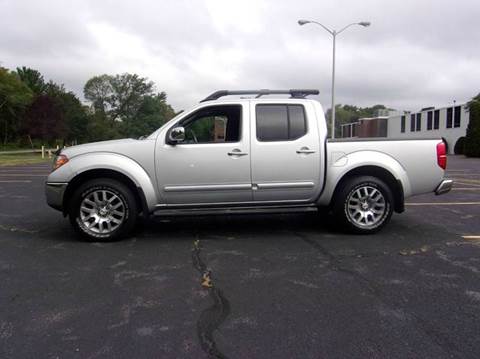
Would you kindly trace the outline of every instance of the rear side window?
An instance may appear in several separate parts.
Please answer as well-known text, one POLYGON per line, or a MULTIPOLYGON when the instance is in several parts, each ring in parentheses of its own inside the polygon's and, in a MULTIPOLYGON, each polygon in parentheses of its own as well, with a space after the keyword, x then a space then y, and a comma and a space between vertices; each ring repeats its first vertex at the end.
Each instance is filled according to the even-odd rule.
POLYGON ((302 105, 256 105, 256 131, 257 139, 264 142, 269 141, 285 141, 298 139, 307 133, 307 127, 304 108, 302 105))

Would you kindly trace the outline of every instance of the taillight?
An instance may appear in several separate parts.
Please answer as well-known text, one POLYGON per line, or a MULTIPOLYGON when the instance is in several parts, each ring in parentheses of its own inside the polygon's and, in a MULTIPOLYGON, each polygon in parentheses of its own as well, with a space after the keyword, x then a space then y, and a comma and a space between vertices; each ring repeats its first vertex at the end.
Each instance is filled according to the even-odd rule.
POLYGON ((437 162, 440 167, 445 170, 447 165, 446 146, 444 142, 440 142, 436 145, 437 157, 437 162))

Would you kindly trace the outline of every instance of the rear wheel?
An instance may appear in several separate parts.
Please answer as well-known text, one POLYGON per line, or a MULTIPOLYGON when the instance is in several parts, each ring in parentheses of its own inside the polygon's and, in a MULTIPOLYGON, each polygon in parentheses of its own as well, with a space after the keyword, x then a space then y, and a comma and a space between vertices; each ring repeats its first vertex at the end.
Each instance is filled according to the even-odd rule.
POLYGON ((75 192, 70 203, 69 217, 71 223, 77 232, 85 238, 92 241, 106 241, 119 239, 129 234, 133 229, 135 225, 138 213, 137 204, 134 196, 130 189, 121 182, 107 178, 95 179, 82 184, 75 192))
POLYGON ((346 181, 339 190, 334 200, 333 211, 335 218, 342 228, 346 228, 349 232, 366 234, 378 232, 383 226, 387 224, 391 217, 393 212, 393 197, 390 189, 384 182, 377 178, 368 176, 360 176, 346 181))

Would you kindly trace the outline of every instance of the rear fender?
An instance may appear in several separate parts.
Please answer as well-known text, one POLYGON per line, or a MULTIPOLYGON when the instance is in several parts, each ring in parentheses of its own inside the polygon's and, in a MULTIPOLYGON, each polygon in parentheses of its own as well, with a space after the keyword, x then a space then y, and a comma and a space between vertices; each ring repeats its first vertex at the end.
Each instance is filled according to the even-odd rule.
POLYGON ((330 204, 336 188, 340 181, 353 170, 368 166, 373 166, 382 168, 391 173, 395 179, 401 183, 405 197, 409 196, 411 192, 411 188, 409 179, 405 170, 399 162, 392 157, 384 153, 375 151, 360 151, 347 154, 340 152, 332 152, 328 157, 327 173, 325 186, 323 191, 317 202, 318 206, 326 206, 330 204))

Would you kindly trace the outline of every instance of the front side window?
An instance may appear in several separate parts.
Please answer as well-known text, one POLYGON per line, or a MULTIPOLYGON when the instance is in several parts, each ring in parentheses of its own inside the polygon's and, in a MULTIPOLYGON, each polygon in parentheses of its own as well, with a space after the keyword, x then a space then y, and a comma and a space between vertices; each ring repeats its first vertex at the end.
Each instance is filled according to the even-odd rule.
POLYGON ((302 105, 267 105, 256 105, 256 136, 259 141, 285 141, 298 139, 307 133, 307 127, 304 108, 302 105))
POLYGON ((221 105, 219 106, 213 106, 202 109, 180 122, 180 125, 184 127, 185 131, 185 140, 181 143, 188 144, 195 144, 237 142, 240 140, 241 119, 241 105, 221 105))

